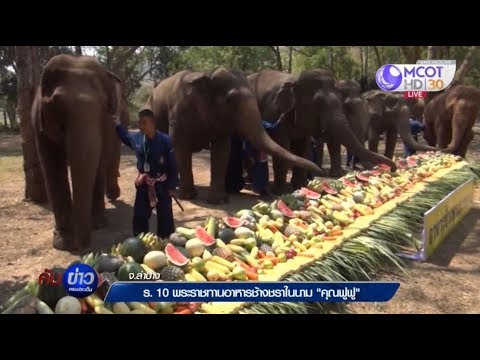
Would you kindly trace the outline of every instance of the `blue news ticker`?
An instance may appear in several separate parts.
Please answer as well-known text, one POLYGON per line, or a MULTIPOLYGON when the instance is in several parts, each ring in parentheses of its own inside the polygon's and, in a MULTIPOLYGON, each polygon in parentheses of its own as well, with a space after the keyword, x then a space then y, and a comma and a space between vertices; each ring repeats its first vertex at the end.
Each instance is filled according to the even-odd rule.
POLYGON ((131 281, 129 282, 116 282, 112 284, 104 301, 110 302, 251 302, 387 302, 394 296, 400 285, 396 282, 139 282, 131 281))

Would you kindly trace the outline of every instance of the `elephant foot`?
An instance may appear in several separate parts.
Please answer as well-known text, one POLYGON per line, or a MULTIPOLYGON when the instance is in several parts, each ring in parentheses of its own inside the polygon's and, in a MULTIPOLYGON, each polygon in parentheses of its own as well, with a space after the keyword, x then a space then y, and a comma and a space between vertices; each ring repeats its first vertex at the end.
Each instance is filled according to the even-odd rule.
POLYGON ((224 194, 216 192, 210 192, 207 198, 207 201, 208 203, 216 205, 225 204, 229 202, 229 198, 227 194, 224 193, 224 194))
POLYGON ((339 177, 343 176, 345 172, 344 171, 341 167, 340 169, 330 169, 329 174, 330 177, 339 177))
POLYGON ((182 200, 188 200, 193 199, 198 196, 198 192, 194 189, 189 191, 185 191, 181 189, 180 189, 178 194, 178 198, 182 200))
POLYGON ((114 186, 107 187, 106 191, 106 195, 108 199, 112 202, 116 201, 120 196, 120 194, 121 192, 119 187, 118 184, 114 184, 116 185, 114 186))
POLYGON ((106 216, 103 213, 102 215, 98 215, 93 217, 92 225, 93 229, 95 229, 96 230, 106 226, 108 224, 108 220, 106 216))
POLYGON ((53 247, 58 250, 61 251, 69 251, 76 250, 79 248, 78 247, 73 240, 73 236, 69 233, 64 231, 54 230, 52 242, 53 247))

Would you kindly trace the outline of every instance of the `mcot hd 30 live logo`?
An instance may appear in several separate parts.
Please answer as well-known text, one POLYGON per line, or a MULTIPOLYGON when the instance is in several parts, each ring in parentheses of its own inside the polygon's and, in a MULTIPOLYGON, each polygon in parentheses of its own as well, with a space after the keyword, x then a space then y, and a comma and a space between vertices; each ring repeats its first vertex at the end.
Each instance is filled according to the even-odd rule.
POLYGON ((416 64, 386 64, 379 68, 376 74, 376 82, 380 89, 389 92, 404 92, 404 97, 409 98, 425 98, 427 92, 435 92, 443 90, 449 86, 453 80, 456 70, 456 60, 418 60, 416 64))
POLYGON ((39 277, 38 281, 39 285, 58 286, 62 286, 69 295, 78 298, 87 297, 95 292, 98 286, 98 275, 94 268, 86 264, 80 263, 70 265, 66 270, 61 268, 45 269, 43 273, 39 277))

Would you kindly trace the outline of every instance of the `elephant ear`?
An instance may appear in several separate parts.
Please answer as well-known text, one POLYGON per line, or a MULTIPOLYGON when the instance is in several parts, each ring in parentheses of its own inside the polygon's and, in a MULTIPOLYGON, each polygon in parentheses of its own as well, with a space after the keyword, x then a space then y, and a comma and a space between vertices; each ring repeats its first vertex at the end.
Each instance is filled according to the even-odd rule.
POLYGON ((282 84, 279 90, 275 96, 274 102, 277 108, 281 114, 285 113, 293 109, 295 102, 292 89, 293 87, 293 82, 286 82, 282 84))
POLYGON ((209 77, 204 73, 193 72, 185 75, 184 82, 186 86, 185 91, 187 95, 191 95, 196 90, 200 93, 205 94, 208 89, 208 85, 209 77))

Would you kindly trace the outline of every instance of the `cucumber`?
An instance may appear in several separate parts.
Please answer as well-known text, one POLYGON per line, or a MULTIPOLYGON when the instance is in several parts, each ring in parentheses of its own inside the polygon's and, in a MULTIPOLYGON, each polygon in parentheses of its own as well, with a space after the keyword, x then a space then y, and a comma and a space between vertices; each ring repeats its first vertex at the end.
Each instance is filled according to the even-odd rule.
POLYGON ((20 299, 26 295, 28 295, 29 294, 28 285, 27 285, 16 293, 11 297, 2 305, 0 307, 0 311, 2 311, 8 308, 14 304, 20 299))
POLYGON ((15 309, 23 306, 27 304, 29 301, 33 299, 33 297, 28 293, 25 295, 24 295, 21 297, 7 308, 4 310, 3 310, 1 314, 11 314, 15 309))
POLYGON ((37 309, 38 314, 54 314, 54 313, 47 304, 40 300, 37 300, 35 305, 36 311, 37 309))

